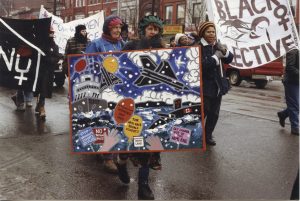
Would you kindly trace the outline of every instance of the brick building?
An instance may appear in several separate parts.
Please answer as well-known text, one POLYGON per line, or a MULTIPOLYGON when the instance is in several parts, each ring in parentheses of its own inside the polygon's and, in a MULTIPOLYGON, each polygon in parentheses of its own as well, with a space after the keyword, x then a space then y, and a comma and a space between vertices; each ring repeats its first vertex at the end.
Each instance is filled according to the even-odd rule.
POLYGON ((0 16, 8 16, 14 18, 38 18, 40 7, 42 4, 49 11, 62 18, 66 22, 67 22, 77 19, 81 19, 93 15, 103 9, 105 16, 113 14, 118 15, 127 23, 132 30, 136 30, 138 20, 145 15, 152 14, 156 15, 164 19, 166 25, 179 25, 185 27, 186 31, 196 30, 199 22, 204 20, 206 13, 204 0, 0 0, 0 16))

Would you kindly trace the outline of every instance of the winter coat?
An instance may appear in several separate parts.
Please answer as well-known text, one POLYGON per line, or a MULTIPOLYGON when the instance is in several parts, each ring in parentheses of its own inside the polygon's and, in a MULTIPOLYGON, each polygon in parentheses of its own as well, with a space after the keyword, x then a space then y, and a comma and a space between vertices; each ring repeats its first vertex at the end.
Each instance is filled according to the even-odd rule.
MULTIPOLYGON (((201 46, 202 50, 202 58, 201 56, 202 64, 202 70, 203 90, 203 95, 205 96, 212 97, 216 97, 220 95, 219 93, 220 89, 221 78, 220 65, 218 65, 216 59, 212 56, 215 54, 216 50, 215 46, 207 44, 207 42, 203 39, 202 38, 199 44, 201 46)), ((228 64, 232 62, 233 58, 233 55, 230 51, 228 57, 221 59, 222 63, 228 64)), ((223 74, 225 74, 224 67, 223 69, 223 74)))
POLYGON ((162 41, 160 36, 158 35, 156 36, 149 40, 150 39, 144 38, 136 40, 128 41, 130 42, 126 43, 123 49, 124 50, 138 50, 154 48, 164 48, 164 44, 162 44, 162 41))
POLYGON ((36 97, 39 93, 41 95, 39 96, 43 96, 46 98, 50 98, 52 97, 52 93, 54 74, 54 70, 61 56, 61 54, 59 54, 59 48, 55 43, 53 39, 49 40, 48 45, 45 51, 46 55, 46 56, 42 58, 40 71, 39 72, 39 78, 37 86, 37 90, 36 90, 35 95, 36 97))
POLYGON ((299 50, 295 49, 286 54, 286 65, 284 77, 283 82, 286 83, 290 84, 299 85, 299 50))
POLYGON ((101 38, 96 39, 91 42, 87 47, 85 53, 89 53, 104 52, 109 52, 120 51, 122 48, 124 43, 122 42, 124 41, 118 41, 117 43, 113 43, 108 41, 101 37, 101 38))
POLYGON ((65 55, 63 63, 63 68, 66 75, 68 72, 68 64, 67 55, 74 54, 83 54, 85 51, 86 47, 90 42, 89 38, 88 40, 87 38, 87 42, 81 42, 75 37, 71 37, 73 38, 68 39, 65 50, 65 55))

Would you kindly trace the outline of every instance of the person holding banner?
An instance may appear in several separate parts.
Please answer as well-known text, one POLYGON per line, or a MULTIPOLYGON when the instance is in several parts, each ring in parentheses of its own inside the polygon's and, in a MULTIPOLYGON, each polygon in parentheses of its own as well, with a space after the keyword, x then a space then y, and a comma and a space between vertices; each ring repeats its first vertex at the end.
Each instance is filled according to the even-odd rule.
POLYGON ((228 64, 232 62, 233 58, 233 54, 227 50, 225 46, 220 43, 216 41, 216 31, 215 26, 213 22, 203 22, 199 28, 199 37, 201 38, 199 43, 202 49, 202 68, 204 107, 204 113, 206 120, 205 124, 206 144, 212 146, 217 145, 212 135, 213 132, 218 120, 222 97, 222 94, 220 93, 221 79, 222 75, 220 70, 224 71, 221 63, 225 63, 228 64))
POLYGON ((288 116, 289 117, 291 128, 291 134, 298 135, 299 135, 299 51, 298 49, 294 49, 286 54, 286 65, 284 77, 283 81, 285 92, 285 96, 287 108, 277 113, 279 120, 280 125, 283 127, 285 126, 285 120, 288 116))
MULTIPOLYGON (((117 165, 119 172, 119 177, 122 182, 127 184, 131 181, 127 169, 127 162, 130 155, 132 160, 136 166, 140 166, 138 174, 138 198, 141 199, 148 199, 146 200, 154 199, 153 193, 149 186, 148 181, 150 168, 155 169, 161 169, 160 158, 160 154, 157 152, 153 153, 137 153, 129 155, 127 154, 119 154, 118 158, 117 165)), ((163 26, 163 21, 159 17, 150 15, 141 19, 138 26, 139 32, 141 39, 136 40, 132 40, 124 45, 123 50, 137 50, 141 49, 162 48, 166 47, 162 40, 163 26)))
POLYGON ((65 50, 65 54, 63 64, 63 68, 66 75, 68 75, 68 66, 67 55, 72 54, 81 54, 85 52, 86 47, 90 42, 90 41, 87 37, 87 35, 86 26, 80 24, 75 27, 75 33, 73 38, 68 39, 65 50))
POLYGON ((54 31, 51 26, 49 33, 49 37, 47 42, 46 40, 46 51, 45 49, 46 56, 43 58, 40 73, 40 78, 38 82, 37 89, 37 90, 34 94, 37 98, 37 104, 36 102, 35 112, 38 116, 40 119, 45 120, 46 116, 45 107, 45 98, 50 98, 52 97, 52 93, 54 76, 54 69, 62 55, 59 52, 59 48, 57 44, 55 43, 54 38, 54 31))
MULTIPOLYGON (((106 18, 103 25, 103 30, 102 37, 99 38, 92 41, 87 47, 85 53, 107 52, 121 51, 122 47, 123 47, 124 43, 121 36, 121 31, 123 24, 122 19, 117 16, 111 15, 106 18)), ((113 155, 111 154, 104 154, 104 166, 105 170, 111 173, 118 173, 117 167, 113 161, 113 155)))

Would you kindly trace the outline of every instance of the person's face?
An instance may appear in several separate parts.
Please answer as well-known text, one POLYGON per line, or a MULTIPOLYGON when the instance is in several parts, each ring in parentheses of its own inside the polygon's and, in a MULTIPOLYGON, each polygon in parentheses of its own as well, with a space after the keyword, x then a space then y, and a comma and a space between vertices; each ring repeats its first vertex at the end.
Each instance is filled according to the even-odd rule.
POLYGON ((150 39, 151 38, 158 34, 159 32, 159 28, 155 26, 150 24, 151 25, 148 25, 145 29, 145 37, 150 39))
POLYGON ((120 37, 121 31, 121 25, 115 25, 117 26, 113 26, 110 30, 110 34, 112 38, 117 39, 120 37))
POLYGON ((175 47, 176 46, 175 39, 171 41, 170 44, 171 47, 175 47))
POLYGON ((188 45, 188 37, 186 36, 182 36, 181 38, 180 36, 179 43, 179 44, 184 45, 188 45))
POLYGON ((86 29, 82 30, 81 29, 80 34, 85 37, 87 34, 87 33, 86 29))
POLYGON ((127 31, 123 31, 122 33, 121 31, 121 36, 123 39, 127 39, 128 37, 128 32, 127 31))
POLYGON ((194 40, 188 37, 188 45, 190 45, 194 43, 194 40))
POLYGON ((215 28, 213 27, 208 27, 205 31, 203 37, 209 44, 213 44, 215 42, 216 38, 215 28))

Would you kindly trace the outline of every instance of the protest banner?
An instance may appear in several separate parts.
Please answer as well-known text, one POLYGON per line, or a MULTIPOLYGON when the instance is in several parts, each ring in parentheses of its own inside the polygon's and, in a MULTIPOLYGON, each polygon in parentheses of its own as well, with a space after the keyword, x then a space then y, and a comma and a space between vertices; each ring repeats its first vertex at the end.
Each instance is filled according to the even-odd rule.
POLYGON ((103 24, 104 22, 104 15, 103 11, 100 11, 100 12, 96 14, 83 19, 80 19, 64 23, 62 19, 56 16, 49 12, 42 6, 41 5, 40 11, 39 18, 47 18, 51 17, 52 18, 51 25, 53 28, 55 32, 55 41, 56 43, 59 47, 59 52, 63 54, 65 50, 66 44, 68 39, 74 36, 75 32, 75 27, 80 24, 84 24, 86 26, 88 34, 88 38, 91 40, 101 37, 103 24))
POLYGON ((45 43, 48 39, 48 35, 51 19, 41 19, 27 20, 1 18, 0 19, 0 84, 6 87, 16 89, 23 89, 29 91, 35 91, 38 81, 40 72, 43 67, 41 64, 45 55, 44 51, 46 47, 44 47, 45 43))
POLYGON ((299 48, 299 38, 288 0, 229 0, 207 0, 209 19, 216 24, 217 34, 218 39, 223 43, 227 45, 228 49, 234 54, 233 62, 229 65, 239 68, 252 68, 260 66, 270 62, 284 55, 288 52, 293 49, 299 48))
POLYGON ((195 149, 204 149, 202 134, 203 110, 202 106, 201 83, 200 79, 201 75, 199 47, 194 47, 181 48, 140 51, 71 55, 69 59, 70 74, 69 79, 70 109, 72 149, 74 153, 100 153, 172 151, 195 149))

